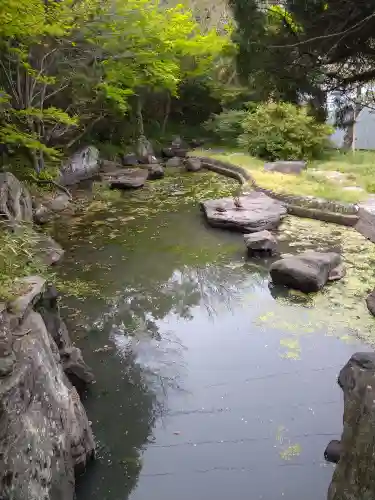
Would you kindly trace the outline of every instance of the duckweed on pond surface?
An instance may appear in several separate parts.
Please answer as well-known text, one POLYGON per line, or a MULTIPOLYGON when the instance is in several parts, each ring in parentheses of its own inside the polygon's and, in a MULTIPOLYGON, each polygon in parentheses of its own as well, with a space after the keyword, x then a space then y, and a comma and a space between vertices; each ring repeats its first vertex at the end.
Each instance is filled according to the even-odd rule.
MULTIPOLYGON (((109 245, 122 248, 124 252, 136 251, 144 257, 152 245, 160 251, 167 251, 174 254, 176 261, 180 260, 183 264, 219 260, 233 250, 233 246, 217 241, 217 248, 213 249, 208 237, 208 245, 204 245, 204 237, 200 248, 192 250, 186 243, 186 238, 176 237, 176 243, 163 243, 160 233, 168 223, 163 215, 174 213, 184 209, 197 211, 197 217, 201 217, 196 205, 204 199, 229 196, 237 186, 236 182, 204 171, 194 175, 182 173, 175 169, 168 172, 166 178, 161 181, 149 183, 141 190, 124 192, 110 189, 101 183, 95 183, 91 191, 85 190, 77 193, 73 215, 69 214, 65 218, 55 221, 50 231, 67 251, 66 260, 79 268, 79 277, 64 273, 64 265, 59 275, 59 287, 62 292, 83 299, 88 296, 94 296, 109 299, 113 294, 110 281, 110 273, 114 266, 118 267, 118 261, 113 261, 107 250, 109 245), (99 270, 106 274, 105 280, 97 276, 99 270), (87 246, 91 249, 82 254, 82 248, 87 246)), ((124 262, 129 259, 125 253, 117 258, 124 262)))
MULTIPOLYGON (((299 316, 303 307, 306 313, 302 321, 294 321, 292 316, 287 321, 275 310, 268 314, 266 313, 259 318, 262 322, 272 325, 281 321, 288 330, 295 335, 310 333, 316 329, 324 328, 327 334, 334 335, 341 329, 347 333, 341 335, 341 339, 350 341, 348 334, 358 335, 371 344, 375 344, 375 320, 368 312, 365 301, 367 295, 375 286, 375 245, 367 240, 354 229, 307 219, 288 217, 280 227, 281 238, 288 246, 287 252, 293 253, 309 249, 332 250, 341 253, 346 269, 346 275, 342 280, 328 284, 322 292, 306 295, 294 290, 285 291, 281 296, 277 296, 276 302, 281 305, 295 305, 299 316)), ((298 352, 298 346, 288 352, 298 352)), ((293 314, 293 307, 289 312, 293 314)))

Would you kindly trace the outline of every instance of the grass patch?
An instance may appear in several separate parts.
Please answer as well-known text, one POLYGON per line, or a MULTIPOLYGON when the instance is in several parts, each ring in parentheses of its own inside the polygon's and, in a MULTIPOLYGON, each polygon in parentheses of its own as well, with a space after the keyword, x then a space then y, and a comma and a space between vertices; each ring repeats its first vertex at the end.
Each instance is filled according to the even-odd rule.
POLYGON ((21 292, 23 287, 22 278, 32 275, 39 275, 45 277, 52 277, 51 273, 43 262, 41 254, 38 250, 38 236, 29 225, 19 226, 15 232, 8 231, 5 226, 0 224, 0 237, 1 241, 0 256, 0 301, 7 302, 12 300, 21 292))
POLYGON ((352 180, 352 185, 357 185, 363 188, 369 193, 375 193, 375 179, 374 175, 375 171, 375 151, 368 151, 344 152, 334 151, 325 160, 312 162, 311 167, 322 170, 331 171, 338 171, 347 175, 348 179, 352 180))
POLYGON ((354 203, 361 201, 367 197, 367 193, 347 190, 343 188, 356 185, 370 192, 375 192, 375 179, 370 174, 371 157, 375 164, 375 153, 367 152, 359 152, 354 154, 334 153, 324 161, 312 162, 306 171, 297 176, 264 171, 264 162, 245 153, 236 151, 225 151, 217 152, 199 149, 192 153, 197 156, 204 156, 228 162, 247 169, 261 187, 272 190, 279 193, 309 196, 335 201, 354 203), (347 174, 347 179, 339 184, 323 177, 318 179, 309 169, 310 168, 327 171, 332 170, 347 174))

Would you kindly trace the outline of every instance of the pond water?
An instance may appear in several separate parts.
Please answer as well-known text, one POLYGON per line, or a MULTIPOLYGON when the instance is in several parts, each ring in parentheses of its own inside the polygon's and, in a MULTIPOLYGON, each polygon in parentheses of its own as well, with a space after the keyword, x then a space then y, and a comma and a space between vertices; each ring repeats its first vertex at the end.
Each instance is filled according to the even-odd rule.
POLYGON ((287 250, 327 246, 341 248, 348 268, 348 275, 342 282, 330 285, 324 293, 306 297, 295 292, 281 293, 269 288, 266 261, 247 261, 242 235, 209 229, 199 212, 198 201, 206 197, 218 197, 232 192, 237 185, 208 172, 186 176, 178 174, 136 193, 126 194, 106 191, 96 184, 93 196, 82 192, 76 213, 51 229, 68 252, 59 272, 60 287, 65 290, 64 313, 87 362, 93 369, 97 380, 84 400, 98 442, 98 459, 77 483, 77 500, 192 500, 257 499, 324 500, 334 467, 324 462, 323 453, 327 442, 341 435, 343 406, 341 392, 336 383, 338 371, 356 350, 370 349, 357 339, 358 334, 370 341, 374 338, 374 323, 363 305, 362 297, 374 279, 368 272, 375 259, 371 245, 351 230, 289 218, 279 233, 287 250))

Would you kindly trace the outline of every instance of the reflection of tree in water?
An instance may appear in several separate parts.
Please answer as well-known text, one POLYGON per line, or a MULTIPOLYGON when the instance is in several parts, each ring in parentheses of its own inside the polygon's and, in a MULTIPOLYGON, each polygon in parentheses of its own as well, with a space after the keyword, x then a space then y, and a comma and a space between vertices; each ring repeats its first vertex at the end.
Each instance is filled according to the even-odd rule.
MULTIPOLYGON (((98 365, 97 360, 86 360, 94 366, 97 380, 95 391, 100 391, 99 399, 89 399, 87 403, 89 414, 92 406, 92 412, 101 424, 95 433, 104 446, 102 452, 104 462, 111 461, 105 473, 98 471, 105 479, 105 485, 114 483, 109 494, 96 480, 90 480, 90 474, 83 478, 78 498, 125 499, 136 485, 142 465, 140 457, 145 444, 150 441, 155 420, 162 415, 170 389, 184 390, 183 382, 185 366, 183 341, 168 326, 167 316, 172 314, 187 320, 193 319, 195 307, 202 307, 209 316, 217 315, 220 308, 232 309, 233 305, 240 297, 244 288, 248 289, 253 281, 255 286, 258 282, 242 262, 233 263, 229 261, 218 264, 205 264, 198 266, 184 266, 180 270, 170 271, 170 277, 164 280, 159 274, 158 279, 150 279, 147 273, 137 279, 129 279, 129 285, 110 304, 107 310, 94 323, 94 331, 100 332, 101 346, 103 342, 103 332, 115 345, 117 350, 103 353, 103 362, 98 365), (123 474, 124 484, 115 484, 123 474), (88 490, 94 486, 100 488, 94 492, 88 490), (163 330, 159 328, 164 319, 163 330), (121 380, 116 379, 121 373, 121 380)), ((92 349, 93 337, 89 342, 92 349)), ((95 465, 91 473, 95 475, 95 465)))
POLYGON ((172 272, 170 278, 164 281, 144 279, 139 281, 136 286, 129 286, 111 302, 109 309, 94 323, 90 339, 90 350, 97 339, 103 346, 103 333, 108 335, 116 347, 116 351, 101 352, 98 364, 98 354, 88 351, 85 355, 87 362, 94 366, 97 382, 93 389, 95 394, 86 401, 89 416, 94 415, 98 423, 93 427, 98 440, 101 459, 80 481, 78 487, 78 498, 108 499, 127 498, 137 482, 142 465, 141 458, 142 449, 151 438, 153 427, 157 418, 162 416, 170 388, 183 390, 182 380, 184 373, 184 342, 171 330, 161 332, 159 322, 172 314, 188 320, 194 316, 193 307, 202 306, 209 315, 215 315, 219 306, 230 308, 240 293, 241 286, 249 277, 248 272, 242 264, 234 265, 220 265, 208 264, 197 267, 185 267, 178 271, 172 272), (97 482, 95 474, 100 474, 104 481, 97 482), (123 483, 119 482, 119 477, 124 477, 123 483))
POLYGON ((92 392, 85 403, 90 418, 94 417, 93 427, 98 447, 98 459, 77 482, 77 499, 94 499, 107 500, 121 498, 126 499, 137 484, 142 465, 142 450, 146 443, 150 441, 156 419, 161 415, 163 408, 163 398, 148 381, 141 366, 136 358, 136 354, 129 350, 120 358, 109 354, 95 369, 97 380, 92 392), (113 374, 117 376, 114 380, 113 374))
POLYGON ((138 336, 146 333, 154 339, 161 340, 157 321, 163 319, 169 314, 174 314, 188 320, 193 317, 192 309, 199 305, 203 306, 211 316, 216 314, 216 310, 219 306, 224 305, 231 310, 233 302, 239 299, 241 284, 249 279, 249 275, 244 266, 207 264, 199 267, 185 267, 180 270, 173 272, 171 277, 163 283, 157 282, 139 283, 137 288, 129 286, 118 296, 113 300, 109 309, 95 324, 102 330, 109 323, 125 335, 138 336))

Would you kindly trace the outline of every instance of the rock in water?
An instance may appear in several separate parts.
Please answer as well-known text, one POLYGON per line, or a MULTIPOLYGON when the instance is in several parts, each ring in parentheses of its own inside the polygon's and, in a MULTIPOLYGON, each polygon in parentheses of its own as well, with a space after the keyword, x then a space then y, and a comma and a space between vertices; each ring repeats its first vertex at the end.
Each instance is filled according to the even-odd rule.
POLYGON ((41 205, 35 210, 34 215, 34 221, 38 224, 44 224, 52 220, 56 213, 58 213, 64 210, 68 207, 70 203, 70 197, 66 194, 61 194, 41 205))
POLYGON ((173 158, 175 156, 173 148, 169 147, 164 147, 166 148, 162 148, 161 152, 162 156, 162 158, 168 159, 169 158, 173 158))
POLYGON ((186 158, 184 164, 185 162, 185 168, 187 171, 194 172, 200 171, 202 167, 202 163, 200 159, 198 158, 186 158))
POLYGON ((50 266, 58 263, 62 258, 64 254, 64 250, 59 244, 46 234, 37 232, 39 233, 35 233, 35 238, 37 242, 39 258, 45 265, 50 266))
POLYGON ((111 188, 124 189, 135 189, 143 187, 148 177, 148 169, 136 168, 132 169, 128 169, 124 169, 120 172, 115 175, 108 175, 109 183, 111 188))
POLYGON ((122 160, 122 164, 125 166, 137 166, 139 163, 137 155, 134 153, 131 153, 123 155, 122 160))
POLYGON ((166 167, 169 168, 175 168, 179 167, 183 165, 183 160, 180 159, 182 158, 177 157, 173 157, 169 159, 168 159, 166 163, 166 167))
POLYGON ((375 448, 375 353, 355 353, 340 372, 338 381, 344 393, 344 427, 341 441, 342 449, 339 461, 335 469, 328 493, 328 500, 371 500, 375 498, 374 462, 375 448))
POLYGON ((272 255, 276 252, 277 246, 277 241, 275 237, 267 230, 263 230, 258 232, 244 235, 244 238, 248 253, 249 256, 260 255, 272 255))
POLYGON ((50 500, 74 500, 74 472, 85 468, 87 463, 94 455, 95 448, 92 431, 78 394, 63 372, 59 351, 53 337, 48 331, 42 317, 36 310, 39 298, 43 295, 43 279, 28 280, 30 288, 14 305, 0 313, 0 369, 7 365, 7 369, 1 371, 0 388, 1 407, 0 424, 0 497, 5 499, 50 500))
POLYGON ((93 146, 88 146, 75 153, 62 167, 61 170, 60 183, 67 185, 72 185, 86 179, 93 178, 100 168, 99 157, 99 150, 93 146))
POLYGON ((300 174, 302 170, 306 168, 306 161, 276 161, 274 162, 266 163, 264 166, 264 170, 272 172, 277 172, 285 174, 292 174, 296 175, 300 174))
POLYGON ((324 453, 324 457, 326 461, 337 464, 339 462, 342 451, 342 445, 340 441, 336 440, 332 440, 328 444, 324 453))
POLYGON ((325 285, 332 275, 337 276, 336 270, 341 264, 341 258, 339 254, 332 252, 327 252, 307 251, 297 255, 290 255, 273 263, 270 269, 271 278, 274 284, 286 286, 306 293, 319 291, 325 285))
POLYGON ((286 207, 283 203, 273 199, 262 193, 254 191, 247 195, 239 198, 241 207, 237 207, 233 198, 227 198, 216 200, 209 200, 201 203, 201 207, 206 216, 208 222, 211 226, 226 229, 237 231, 244 233, 251 233, 267 229, 271 230, 276 228, 287 213, 286 207), (220 211, 216 210, 218 206, 222 209, 220 211))
POLYGON ((148 171, 148 180, 155 180, 162 179, 164 176, 165 175, 164 170, 162 166, 158 164, 147 165, 148 171))
POLYGON ((10 172, 2 172, 0 175, 0 217, 11 222, 19 222, 24 221, 31 222, 33 218, 33 214, 31 197, 28 191, 22 183, 10 172))

